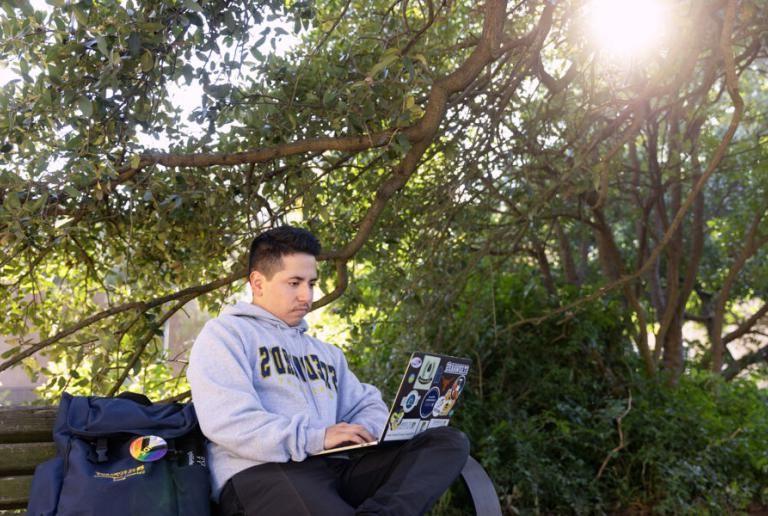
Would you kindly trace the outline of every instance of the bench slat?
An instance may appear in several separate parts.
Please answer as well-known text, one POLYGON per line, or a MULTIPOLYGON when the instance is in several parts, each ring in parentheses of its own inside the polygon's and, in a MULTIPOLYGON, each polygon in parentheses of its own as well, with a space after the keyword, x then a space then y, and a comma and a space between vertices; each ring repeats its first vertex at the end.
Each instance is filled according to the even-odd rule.
POLYGON ((0 509, 6 509, 25 508, 27 504, 28 496, 31 486, 32 476, 19 476, 15 477, 10 477, 0 478, 0 509))
POLYGON ((0 408, 0 443, 29 442, 52 442, 52 430, 58 408, 52 407, 14 407, 12 408, 0 408))
POLYGON ((23 474, 31 474, 37 465, 55 456, 56 450, 54 443, 49 443, 26 443, 0 444, 0 475, 23 474))

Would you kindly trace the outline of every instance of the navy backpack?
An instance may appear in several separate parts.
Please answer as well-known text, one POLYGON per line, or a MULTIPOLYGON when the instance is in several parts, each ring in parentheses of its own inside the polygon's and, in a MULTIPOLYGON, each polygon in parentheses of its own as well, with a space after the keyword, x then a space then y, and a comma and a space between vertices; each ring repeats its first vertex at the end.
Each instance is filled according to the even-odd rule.
POLYGON ((205 461, 204 442, 192 404, 164 403, 152 404, 145 396, 129 393, 113 398, 74 396, 65 393, 62 397, 53 432, 58 456, 37 467, 33 478, 28 509, 28 516, 168 516, 172 515, 195 516, 210 516, 210 480, 205 461))

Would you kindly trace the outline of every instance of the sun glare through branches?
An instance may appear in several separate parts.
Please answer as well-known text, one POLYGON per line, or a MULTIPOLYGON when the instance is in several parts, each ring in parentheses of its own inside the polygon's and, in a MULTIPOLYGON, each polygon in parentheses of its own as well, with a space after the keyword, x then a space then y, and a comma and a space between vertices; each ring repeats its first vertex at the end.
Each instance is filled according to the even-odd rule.
POLYGON ((596 46, 605 54, 616 59, 633 59, 647 56, 660 49, 668 31, 663 0, 592 0, 587 4, 585 14, 590 36, 596 46))

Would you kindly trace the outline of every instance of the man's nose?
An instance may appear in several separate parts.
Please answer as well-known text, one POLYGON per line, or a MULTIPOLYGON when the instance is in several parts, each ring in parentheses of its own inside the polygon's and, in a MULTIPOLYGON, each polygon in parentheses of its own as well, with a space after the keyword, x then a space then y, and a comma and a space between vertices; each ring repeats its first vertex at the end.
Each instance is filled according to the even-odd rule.
POLYGON ((313 287, 307 284, 302 286, 299 290, 298 297, 301 302, 311 303, 313 295, 313 287))

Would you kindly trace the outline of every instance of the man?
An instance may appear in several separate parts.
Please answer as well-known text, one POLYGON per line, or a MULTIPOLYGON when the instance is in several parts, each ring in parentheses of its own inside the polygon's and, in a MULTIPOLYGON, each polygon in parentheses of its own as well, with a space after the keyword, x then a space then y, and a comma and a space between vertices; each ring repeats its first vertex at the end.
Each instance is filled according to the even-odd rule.
POLYGON ((448 427, 427 430, 401 445, 365 449, 345 455, 311 456, 323 450, 375 440, 386 423, 388 411, 377 388, 361 383, 349 369, 341 350, 307 335, 304 317, 311 308, 317 275, 316 259, 321 247, 313 235, 304 229, 283 226, 256 236, 250 247, 249 276, 253 302, 242 302, 224 309, 219 317, 207 323, 192 348, 188 373, 193 400, 203 433, 209 438, 208 457, 214 493, 224 514, 271 515, 423 514, 460 473, 468 454, 468 441, 462 433, 448 427))

